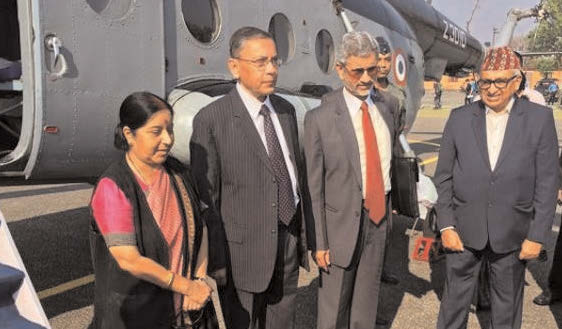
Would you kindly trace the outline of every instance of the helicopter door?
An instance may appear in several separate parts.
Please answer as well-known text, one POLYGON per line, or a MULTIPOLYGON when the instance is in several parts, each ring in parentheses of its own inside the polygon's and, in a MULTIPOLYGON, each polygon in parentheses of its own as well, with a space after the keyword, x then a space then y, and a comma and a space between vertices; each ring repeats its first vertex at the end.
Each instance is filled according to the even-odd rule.
POLYGON ((77 178, 98 176, 118 155, 113 146, 114 129, 118 121, 118 109, 124 98, 133 91, 149 91, 164 97, 164 84, 165 70, 163 24, 163 2, 148 0, 73 0, 60 2, 42 1, 32 1, 38 22, 36 32, 35 80, 39 81, 35 90, 36 109, 33 146, 25 172, 27 178, 77 178))

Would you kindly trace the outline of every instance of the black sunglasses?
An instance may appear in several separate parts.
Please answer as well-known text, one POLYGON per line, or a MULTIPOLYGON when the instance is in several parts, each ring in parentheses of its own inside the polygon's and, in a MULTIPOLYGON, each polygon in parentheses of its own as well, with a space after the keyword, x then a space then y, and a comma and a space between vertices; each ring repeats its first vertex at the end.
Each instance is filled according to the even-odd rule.
POLYGON ((480 89, 484 89, 485 90, 490 88, 493 83, 498 89, 502 89, 506 88, 509 83, 510 82, 514 79, 518 77, 519 77, 519 75, 515 75, 508 79, 494 79, 496 80, 482 79, 478 80, 477 83, 480 89))
POLYGON ((348 69, 346 65, 342 63, 342 67, 347 71, 349 75, 355 79, 359 79, 363 76, 366 71, 369 76, 375 75, 377 71, 377 67, 375 66, 368 67, 366 68, 362 68, 348 69))

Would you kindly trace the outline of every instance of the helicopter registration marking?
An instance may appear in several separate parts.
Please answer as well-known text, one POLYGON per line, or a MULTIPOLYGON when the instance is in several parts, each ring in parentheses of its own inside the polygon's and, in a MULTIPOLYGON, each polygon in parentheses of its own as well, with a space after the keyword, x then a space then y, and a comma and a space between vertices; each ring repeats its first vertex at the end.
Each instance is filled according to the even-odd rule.
POLYGON ((466 46, 467 40, 466 33, 452 23, 447 21, 448 20, 443 20, 444 24, 445 24, 444 28, 443 37, 444 39, 449 41, 454 44, 459 46, 464 49, 466 46))

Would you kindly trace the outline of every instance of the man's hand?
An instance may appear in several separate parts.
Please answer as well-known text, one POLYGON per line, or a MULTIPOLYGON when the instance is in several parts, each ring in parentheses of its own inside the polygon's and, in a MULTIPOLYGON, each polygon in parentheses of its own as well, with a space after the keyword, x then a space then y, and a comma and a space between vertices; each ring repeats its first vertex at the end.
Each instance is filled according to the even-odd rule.
POLYGON ((330 254, 329 250, 319 250, 315 252, 314 257, 315 260, 319 268, 323 269, 324 271, 328 272, 328 268, 330 265, 330 254))
POLYGON ((521 251, 519 255, 519 259, 524 260, 529 260, 534 259, 538 257, 542 247, 542 243, 535 242, 525 239, 521 247, 521 251))
POLYGON ((443 247, 449 250, 454 251, 460 252, 464 251, 464 247, 462 242, 457 232, 453 229, 445 229, 441 234, 442 243, 443 247))

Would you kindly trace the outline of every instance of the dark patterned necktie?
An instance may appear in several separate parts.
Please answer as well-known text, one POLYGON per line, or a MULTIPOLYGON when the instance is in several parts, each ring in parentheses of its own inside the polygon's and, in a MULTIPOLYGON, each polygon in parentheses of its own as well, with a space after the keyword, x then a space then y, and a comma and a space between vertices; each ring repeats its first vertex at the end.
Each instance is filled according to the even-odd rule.
POLYGON ((270 115, 270 111, 266 105, 261 106, 260 113, 264 118, 264 130, 266 138, 269 159, 275 175, 278 186, 278 201, 277 205, 278 209, 278 219, 286 225, 289 225, 295 213, 295 203, 291 180, 279 140, 270 115))

